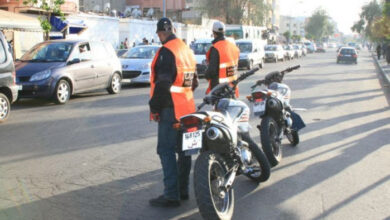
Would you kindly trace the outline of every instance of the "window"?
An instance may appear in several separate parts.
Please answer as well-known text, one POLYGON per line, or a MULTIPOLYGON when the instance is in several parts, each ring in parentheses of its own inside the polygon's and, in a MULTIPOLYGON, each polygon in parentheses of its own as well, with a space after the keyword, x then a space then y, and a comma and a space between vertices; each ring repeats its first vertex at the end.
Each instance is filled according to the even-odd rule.
POLYGON ((87 61, 92 59, 90 46, 88 43, 86 44, 79 45, 78 50, 78 58, 82 61, 87 61))
POLYGON ((0 62, 1 64, 6 62, 7 58, 6 54, 6 50, 3 44, 3 42, 1 42, 0 45, 1 45, 0 48, 0 62))

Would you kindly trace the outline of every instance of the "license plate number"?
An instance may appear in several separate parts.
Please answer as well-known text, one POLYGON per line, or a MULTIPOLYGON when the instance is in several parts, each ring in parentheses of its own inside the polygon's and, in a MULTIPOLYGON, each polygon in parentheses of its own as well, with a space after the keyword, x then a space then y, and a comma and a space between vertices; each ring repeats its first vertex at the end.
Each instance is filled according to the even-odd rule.
POLYGON ((202 148, 202 130, 200 130, 193 132, 183 133, 183 137, 182 150, 185 151, 189 150, 198 149, 202 148))
POLYGON ((265 110, 265 101, 260 101, 262 102, 255 102, 253 106, 253 112, 256 113, 264 112, 265 110))

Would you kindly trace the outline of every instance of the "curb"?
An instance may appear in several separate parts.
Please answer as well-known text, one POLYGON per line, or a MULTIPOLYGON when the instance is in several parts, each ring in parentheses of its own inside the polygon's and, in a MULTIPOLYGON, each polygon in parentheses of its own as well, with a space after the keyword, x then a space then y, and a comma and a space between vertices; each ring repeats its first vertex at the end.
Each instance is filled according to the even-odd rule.
POLYGON ((390 86, 390 81, 389 77, 385 72, 381 65, 379 63, 374 53, 371 54, 373 59, 374 59, 376 65, 380 71, 381 74, 384 80, 386 85, 389 86, 390 86))

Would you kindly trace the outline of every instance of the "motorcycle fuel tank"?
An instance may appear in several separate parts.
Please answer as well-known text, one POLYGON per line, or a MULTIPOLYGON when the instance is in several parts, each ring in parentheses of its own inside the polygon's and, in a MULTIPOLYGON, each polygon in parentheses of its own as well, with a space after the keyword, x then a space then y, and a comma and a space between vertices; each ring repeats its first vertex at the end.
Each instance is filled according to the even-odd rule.
POLYGON ((249 123, 250 111, 249 107, 243 102, 239 100, 230 99, 224 98, 226 99, 221 99, 216 106, 216 110, 220 112, 225 115, 227 115, 232 119, 233 123, 236 123, 238 127, 238 132, 248 132, 250 127, 249 123))

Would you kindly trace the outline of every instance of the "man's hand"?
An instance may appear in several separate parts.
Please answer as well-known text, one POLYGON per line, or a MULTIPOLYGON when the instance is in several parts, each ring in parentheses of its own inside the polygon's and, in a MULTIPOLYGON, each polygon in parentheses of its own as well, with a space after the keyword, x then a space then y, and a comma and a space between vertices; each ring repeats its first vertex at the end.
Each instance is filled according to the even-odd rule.
POLYGON ((160 118, 159 113, 152 113, 151 111, 150 116, 150 121, 152 121, 159 122, 160 120, 160 118))

